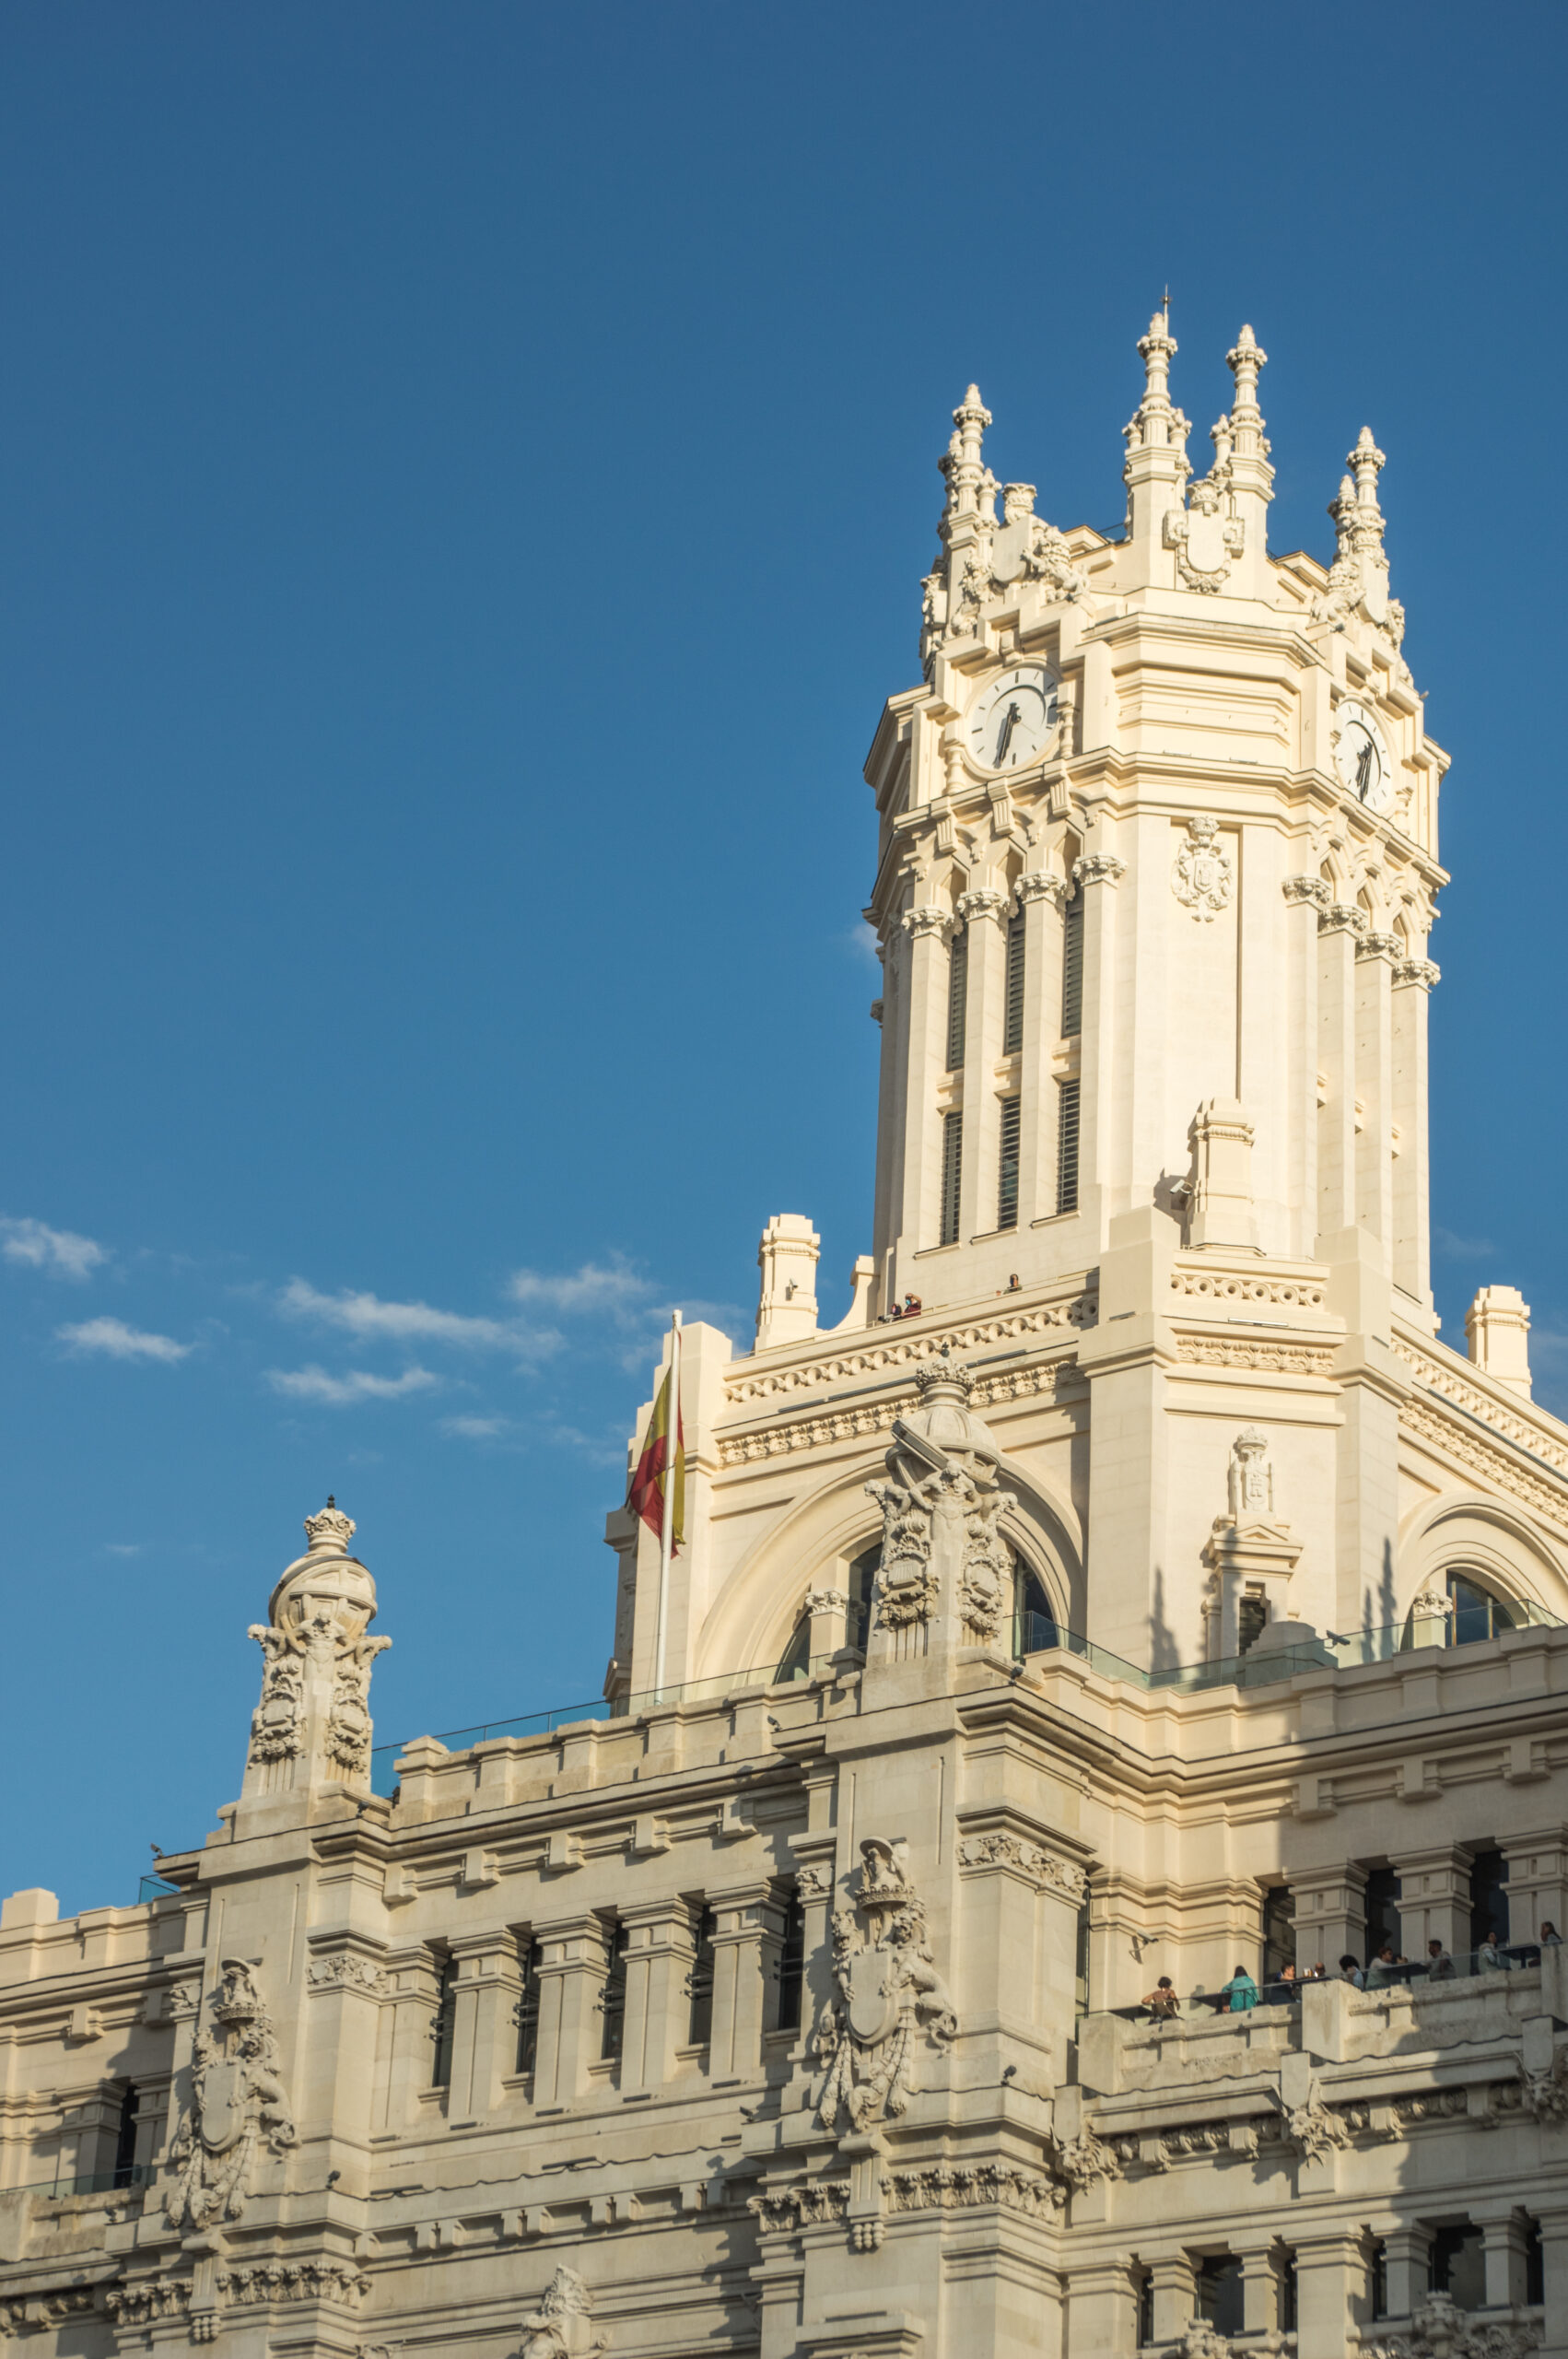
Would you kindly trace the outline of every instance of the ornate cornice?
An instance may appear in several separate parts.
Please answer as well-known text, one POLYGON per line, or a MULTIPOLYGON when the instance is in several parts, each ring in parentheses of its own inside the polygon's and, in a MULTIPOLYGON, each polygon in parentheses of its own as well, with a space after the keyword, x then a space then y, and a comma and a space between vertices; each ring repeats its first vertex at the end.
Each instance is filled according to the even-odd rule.
POLYGON ((1396 965, 1394 970, 1394 981, 1396 985, 1414 986, 1427 992, 1433 990, 1440 980, 1440 969, 1436 963, 1425 957, 1401 959, 1396 965))
POLYGON ((1329 901, 1321 908, 1318 920, 1319 932, 1326 933, 1343 932, 1349 933, 1359 938, 1368 931, 1368 921, 1364 912, 1357 906, 1329 901))
POLYGON ((1102 882, 1115 885, 1126 872, 1126 863, 1116 855, 1105 851, 1082 856, 1074 862, 1073 875, 1075 883, 1081 886, 1102 882))
POLYGON ((956 909, 959 919, 965 924, 981 918, 989 918, 1000 924, 1006 923, 1008 907, 1007 897, 996 887, 983 886, 965 891, 957 900, 956 909))
POLYGON ((1019 878, 1016 889, 1018 900, 1022 906, 1036 899, 1049 898, 1058 907, 1067 898, 1069 888, 1066 879, 1048 871, 1041 870, 1027 873, 1019 878))
POLYGON ((1299 874, 1283 879, 1281 888, 1284 898, 1292 906, 1312 904, 1322 910, 1328 905, 1331 896, 1328 883, 1320 876, 1299 874))
POLYGON ((915 907, 902 913, 900 922, 904 930, 912 937, 946 932, 951 922, 949 913, 939 906, 927 904, 915 907))

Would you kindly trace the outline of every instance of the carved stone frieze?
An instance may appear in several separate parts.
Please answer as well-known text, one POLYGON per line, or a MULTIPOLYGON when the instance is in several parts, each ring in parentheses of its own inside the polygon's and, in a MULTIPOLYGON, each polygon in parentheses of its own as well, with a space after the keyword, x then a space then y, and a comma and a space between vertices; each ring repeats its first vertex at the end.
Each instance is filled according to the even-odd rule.
POLYGON ((846 2179, 795 2183, 778 2189, 771 2189, 747 2199, 747 2208, 765 2231, 797 2233, 805 2226, 833 2224, 844 2218, 849 2201, 849 2181, 846 2179))
POLYGON ((384 1977, 380 1967, 371 1960, 343 1952, 325 1958, 312 1961, 308 1971, 308 1988, 316 1991, 348 1989, 373 1994, 380 1993, 384 1986, 384 1977))
POLYGON ((209 2003, 216 2035, 199 2030, 194 2042, 191 2094, 170 2149, 170 2159, 181 2167, 165 2203, 166 2218, 176 2231, 201 2231, 242 2216, 253 2156, 259 2145, 279 2156, 298 2142, 282 2082, 276 2037, 248 1963, 230 1957, 222 1962, 222 1978, 209 2003))
POLYGON ((1365 2359, 1527 2359, 1542 2346, 1541 2324, 1534 2320, 1483 2320, 1457 2307, 1445 2293, 1430 2293, 1411 2316, 1410 2330, 1361 2346, 1365 2359))
POLYGON ((275 2304, 325 2300, 351 2307, 362 2301, 370 2289, 370 2280, 353 2261, 321 2259, 298 2260, 273 2259, 250 2264, 219 2266, 214 2281, 220 2300, 234 2304, 275 2304))
POLYGON ((852 1907, 837 1911, 832 1920, 834 1997, 826 2003, 813 2045, 826 2071, 816 2111, 823 2128, 834 2131, 845 2118, 856 2133, 904 2112, 914 2088, 914 2051, 922 2030, 940 2042, 951 2042, 957 2035, 957 2022, 945 1985, 932 1964, 923 1905, 904 1872, 903 1846, 871 1837, 860 1843, 861 1866, 852 1907))
POLYGON ((958 1848, 961 1865, 977 1870, 990 1867, 1007 1867, 1025 1876, 1040 1889, 1055 1891, 1076 1906, 1082 1901, 1087 1880, 1084 1870, 1076 1863, 1022 1839, 1005 1829, 963 1837, 958 1848))
POLYGON ((1293 906, 1310 905, 1321 909, 1328 906, 1332 897, 1329 885, 1318 875, 1299 874, 1284 878, 1281 889, 1288 903, 1293 906))
MULTIPOLYGON (((956 1353, 1058 1331, 1093 1328, 1098 1320, 1097 1292, 1071 1292, 1025 1310, 1013 1310, 954 1325, 938 1339, 928 1332, 901 1335, 898 1323, 878 1332, 877 1340, 861 1347, 815 1357, 803 1365, 753 1374, 744 1361, 726 1379, 726 1398, 736 1402, 772 1401, 829 1382, 837 1383, 916 1368, 944 1344, 956 1353)), ((970 1398, 978 1400, 992 1379, 982 1376, 970 1398)))
POLYGON ((1235 1273, 1177 1268, 1171 1276, 1172 1291, 1191 1297, 1229 1301, 1261 1302, 1322 1309, 1326 1293, 1322 1284, 1247 1277, 1235 1273))
POLYGON ((913 2168, 891 2171, 887 2176, 888 2208, 897 2213, 934 2209, 952 2210, 996 2206, 1036 2218, 1049 2217, 1065 2201, 1065 2191, 1059 2184, 1043 2175, 1001 2163, 964 2168, 941 2162, 913 2168))
POLYGON ((1099 2179, 1117 2180, 1123 2177, 1124 2160, 1115 2145, 1103 2140, 1091 2129, 1086 2129, 1071 2139, 1056 2142, 1051 2154, 1054 2167, 1074 2194, 1082 2194, 1099 2179))
POLYGON ((1233 1338, 1185 1333, 1176 1338, 1176 1359, 1183 1364, 1323 1377, 1333 1372, 1334 1348, 1328 1344, 1251 1343, 1233 1338))

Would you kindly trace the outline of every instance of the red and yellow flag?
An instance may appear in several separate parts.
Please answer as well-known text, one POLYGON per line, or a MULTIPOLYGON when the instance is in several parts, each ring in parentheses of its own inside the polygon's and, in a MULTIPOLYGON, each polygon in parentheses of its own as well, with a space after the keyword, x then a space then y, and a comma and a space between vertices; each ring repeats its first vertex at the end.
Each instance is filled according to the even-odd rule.
MULTIPOLYGON (((662 1539, 665 1491, 669 1457, 671 1375, 667 1372, 658 1393, 628 1495, 627 1505, 651 1530, 657 1538, 662 1539)), ((677 1553, 685 1539, 684 1525, 685 1474, 684 1423, 677 1407, 673 1473, 673 1503, 671 1554, 677 1553)))

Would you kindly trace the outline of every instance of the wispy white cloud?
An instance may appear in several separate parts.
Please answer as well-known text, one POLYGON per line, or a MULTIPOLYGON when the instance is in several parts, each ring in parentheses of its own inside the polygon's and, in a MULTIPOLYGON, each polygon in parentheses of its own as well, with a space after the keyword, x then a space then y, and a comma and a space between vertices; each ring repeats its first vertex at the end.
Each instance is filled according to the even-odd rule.
POLYGON ((420 1367, 410 1367, 394 1379, 355 1369, 338 1377, 313 1363, 298 1370, 266 1370, 266 1379, 275 1391, 287 1397, 340 1407, 371 1400, 396 1400, 437 1388, 441 1380, 439 1376, 420 1367))
POLYGON ((562 1315, 581 1315, 603 1311, 622 1315, 644 1308, 654 1290, 651 1284, 618 1255, 612 1255, 605 1263, 585 1262, 576 1272, 554 1275, 524 1268, 513 1273, 506 1291, 518 1303, 544 1305, 562 1315))
POLYGON ((146 1552, 146 1543, 105 1543, 104 1552, 112 1556, 123 1558, 133 1558, 146 1552))
POLYGON ((117 1318, 107 1316, 57 1329, 57 1336, 74 1354, 100 1355, 124 1361, 149 1361, 170 1364, 182 1360, 193 1347, 159 1333, 135 1329, 117 1318))
POLYGON ((310 1320, 361 1340, 432 1341, 462 1347, 486 1349, 513 1346, 528 1337, 513 1324, 486 1317, 447 1311, 420 1301, 387 1301, 371 1293, 345 1290, 331 1295, 321 1292, 298 1276, 284 1288, 280 1306, 287 1316, 310 1320))
POLYGON ((1438 1225, 1433 1231, 1433 1240, 1438 1250, 1447 1257, 1457 1259, 1482 1259, 1492 1256, 1497 1250, 1490 1238, 1465 1238, 1438 1225))
POLYGON ((451 1437, 479 1440, 497 1439, 510 1430, 511 1421, 503 1416, 486 1416, 475 1414, 457 1414, 443 1418, 440 1422, 440 1432, 451 1437))
POLYGON ((37 1219, 0 1216, 0 1253, 9 1262, 46 1271, 49 1274, 82 1281, 110 1258, 107 1249, 88 1237, 54 1228, 37 1219))

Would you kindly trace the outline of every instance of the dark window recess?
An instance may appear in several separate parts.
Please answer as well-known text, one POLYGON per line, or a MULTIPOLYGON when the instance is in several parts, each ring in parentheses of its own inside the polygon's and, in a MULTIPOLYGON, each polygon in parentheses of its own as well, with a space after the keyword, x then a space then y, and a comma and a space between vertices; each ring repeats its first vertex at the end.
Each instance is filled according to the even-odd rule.
POLYGON ((1544 2301, 1544 2269, 1541 2234, 1539 2221, 1531 2220, 1527 2223, 1525 2248, 1526 2273, 1526 2305, 1542 2305, 1544 2301))
POLYGON ((858 1555, 849 1567, 847 1643, 864 1653, 868 1647, 874 1585, 882 1556, 882 1543, 880 1540, 858 1555))
POLYGON ((134 2185, 140 2093, 133 2083, 123 2095, 117 2129, 112 2177, 112 2184, 116 2189, 134 2185))
POLYGON ((811 1663, 811 1619, 809 1614, 803 1614, 798 1623, 774 1674, 775 1684, 789 1683, 809 1677, 811 1663))
POLYGON ((940 1242, 944 1245, 957 1241, 959 1234, 962 1163, 963 1113, 955 1110, 943 1116, 942 1175, 941 1225, 940 1242))
POLYGON ((532 1940, 524 1946, 521 1958, 522 1982, 515 2013, 519 2031, 516 2069, 520 2073, 533 2071, 536 2062, 541 1996, 541 1944, 532 1940))
POLYGON ((1387 2317, 1387 2246, 1383 2240, 1379 2240, 1373 2246, 1370 2269, 1372 2316, 1375 2321, 1387 2317))
POLYGON ((1153 2271, 1145 2270, 1139 2272, 1137 2283, 1137 2336, 1139 2349, 1147 2348, 1154 2343, 1154 2294, 1153 2271))
POLYGON ((1025 965, 1025 921, 1022 911, 1009 921, 1006 948, 1006 991, 1002 1049, 1005 1055, 1019 1052, 1023 1045, 1023 1019, 1025 965))
POLYGON ((1081 889, 1067 902, 1063 921, 1063 945, 1061 1035, 1066 1038, 1077 1037, 1082 1032, 1083 902, 1081 889))
POLYGON ((1399 1908, 1400 1881, 1392 1868, 1375 1868, 1368 1872, 1364 1896, 1366 1934, 1365 1959, 1369 1964, 1386 1944, 1398 1954, 1401 1939, 1401 1923, 1399 1908))
POLYGON ((431 2086, 449 2087, 451 2076, 456 2003, 457 1964, 448 1956, 440 1962, 437 2008, 432 2022, 433 2059, 431 2086))
POLYGON ((1298 2288, 1296 2261, 1293 2254, 1286 2254, 1281 2265, 1279 2286, 1279 2326, 1281 2332, 1295 2333, 1298 2330, 1298 2288))
MULTIPOLYGON (((1507 1894, 1508 1862, 1500 1849, 1476 1851, 1471 1861, 1469 1936, 1471 1950, 1479 1948, 1492 1931, 1502 1942, 1509 1939, 1510 1920, 1507 1894)), ((1534 1932, 1534 1927, 1527 1927, 1527 1932, 1534 1932)))
POLYGON ((1467 2224, 1439 2227, 1434 2234, 1431 2252, 1430 2290, 1447 2294, 1457 2308, 1471 2312, 1481 2307, 1485 2300, 1483 2236, 1480 2228, 1467 2224))
POLYGON ((1451 1643, 1456 1646, 1483 1641, 1517 1625, 1515 1610, 1467 1576, 1450 1572, 1447 1577, 1447 1589, 1451 1605, 1451 1643))
POLYGON ((1259 1591, 1245 1589, 1238 1602, 1238 1641, 1240 1653, 1246 1654, 1262 1633, 1268 1623, 1268 1605, 1266 1597, 1259 1591))
POLYGON ((1197 2273, 1197 2316, 1221 2334, 1235 2335, 1244 2330, 1242 2275, 1241 2261, 1232 2257, 1216 2257, 1203 2259, 1197 2273))
POLYGON ((623 2050, 626 1987, 627 1929, 617 1924, 611 1934, 609 1961, 599 2001, 602 2014, 601 2057, 604 2060, 619 2060, 623 2050))
POLYGON ((695 1955, 687 1984, 690 2001, 687 2041, 693 2045, 707 2046, 711 2038, 714 1991, 716 1917, 712 1908, 704 1906, 698 1919, 695 1955))
POLYGON ((1019 1160, 1021 1113, 1021 1098, 1015 1096, 1000 1101, 1000 1145, 999 1180, 998 1229, 1011 1229, 1017 1226, 1019 1196, 1019 1160))
POLYGON ((966 1019, 967 934, 961 932, 954 937, 950 951, 947 1054, 947 1067, 955 1071, 964 1065, 966 1019))
POLYGON ((788 1891, 783 1937, 778 1963, 778 2029, 796 2032, 801 2026, 803 1978, 805 1924, 804 1907, 793 1884, 788 1891))
POLYGON ((1269 1888, 1264 1895, 1262 1919, 1264 1978, 1266 1981, 1277 1980, 1285 1966, 1297 1964, 1296 1942, 1293 1922, 1293 1898, 1289 1887, 1281 1885, 1269 1888))
POLYGON ((1013 1591, 1014 1628, 1013 1653, 1016 1658, 1054 1648, 1059 1644, 1059 1631, 1047 1595, 1037 1576, 1015 1558, 1013 1591))
POLYGON ((1076 1079, 1059 1084, 1059 1124, 1057 1187, 1057 1210, 1059 1214, 1076 1211, 1078 1203, 1079 1177, 1080 1085, 1076 1079))
POLYGON ((1086 1885, 1077 1916, 1075 1949, 1075 2003, 1080 2013, 1088 2013, 1090 2001, 1091 1927, 1090 1890, 1086 1885))

